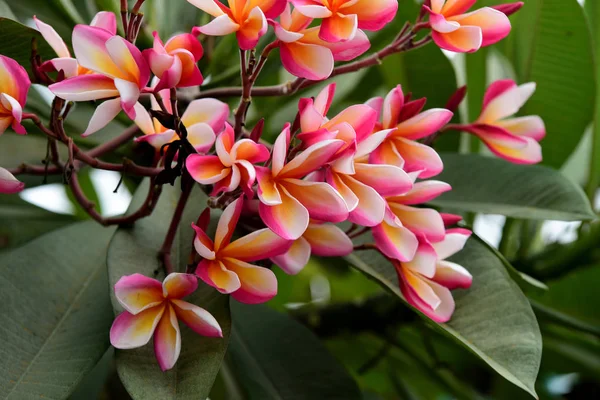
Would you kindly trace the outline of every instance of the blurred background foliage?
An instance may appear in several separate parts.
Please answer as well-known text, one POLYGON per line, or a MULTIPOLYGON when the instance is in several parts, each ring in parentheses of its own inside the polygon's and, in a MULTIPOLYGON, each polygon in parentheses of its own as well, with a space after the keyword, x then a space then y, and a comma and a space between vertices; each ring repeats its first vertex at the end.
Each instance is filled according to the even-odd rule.
MULTIPOLYGON (((456 190, 435 204, 444 210, 461 212, 495 248, 481 242, 461 259, 468 268, 505 268, 525 293, 535 313, 542 336, 543 353, 535 390, 541 399, 600 399, 600 318, 598 294, 600 279, 600 228, 597 223, 556 223, 584 219, 577 211, 585 208, 583 192, 595 207, 600 179, 600 101, 596 100, 600 84, 600 5, 598 0, 526 0, 522 10, 510 18, 514 29, 506 40, 471 55, 445 54, 433 44, 411 52, 390 57, 377 67, 334 78, 338 86, 332 113, 375 96, 382 96, 399 83, 416 97, 428 97, 427 107, 442 107, 459 86, 468 85, 468 95, 455 119, 466 123, 477 118, 486 86, 498 78, 513 78, 519 83, 537 81, 537 91, 520 114, 538 114, 545 120, 549 135, 543 140, 544 169, 511 169, 507 163, 473 155, 456 160, 453 154, 445 154, 447 169, 440 179, 451 182, 456 190), (546 183, 556 185, 549 202, 535 187, 546 183), (507 217, 488 216, 491 209, 507 217)), ((312 354, 314 337, 293 321, 262 310, 263 327, 250 319, 236 329, 230 348, 212 391, 210 399, 265 399, 264 387, 310 382, 305 374, 337 359, 355 379, 364 399, 526 399, 532 396, 506 380, 507 375, 458 342, 449 332, 418 316, 386 293, 376 272, 349 268, 347 260, 315 259, 297 276, 291 278, 277 269, 279 295, 268 304, 272 309, 289 314, 319 337, 331 354, 302 357, 303 353, 312 354), (294 352, 287 349, 268 333, 275 327, 294 336, 294 352), (260 359, 266 348, 289 357, 273 365, 260 359), (254 348, 244 347, 243 337, 258 337, 254 348)), ((119 0, 0 0, 0 52, 28 64, 31 38, 37 35, 12 20, 31 26, 32 14, 53 25, 68 43, 73 24, 89 22, 97 10, 119 11, 119 0)), ((46 233, 88 217, 73 201, 70 215, 49 212, 17 197, 0 197, 0 269, 11 268, 3 262, 14 259, 15 249, 46 233)), ((142 48, 151 45, 151 31, 158 30, 164 38, 208 21, 184 0, 146 0, 144 7, 146 26, 138 43, 142 48)), ((222 38, 204 38, 205 56, 200 62, 206 81, 202 89, 239 84, 238 52, 233 35, 222 38)), ((116 373, 113 351, 109 350, 73 391, 71 399, 119 399, 128 397, 116 373)), ((249 116, 250 126, 265 115, 266 119, 265 139, 272 140, 295 115, 298 98, 316 95, 324 83, 287 98, 255 98, 249 116)), ((0 141, 0 166, 11 168, 23 163, 39 163, 46 153, 47 142, 30 126, 27 138, 5 133, 0 141)), ((127 119, 117 119, 101 132, 84 139, 80 137, 94 108, 89 104, 78 104, 67 121, 67 129, 79 146, 87 149, 121 133, 128 125, 127 119)), ((401 0, 397 18, 383 30, 370 35, 374 51, 392 40, 405 22, 414 20, 420 9, 416 0, 401 0)), ((477 139, 452 132, 443 136, 435 148, 448 153, 488 153, 477 139)), ((292 79, 281 67, 277 57, 271 57, 257 85, 277 84, 292 79)), ((516 287, 500 293, 487 292, 489 306, 481 315, 502 313, 501 303, 516 301, 516 287)), ((27 107, 42 116, 49 115, 48 100, 42 89, 33 88, 27 107)), ((91 172, 79 176, 86 195, 105 206, 91 172)), ((152 156, 149 148, 129 146, 113 157, 126 156, 141 162, 152 156)), ((59 179, 25 178, 28 189, 51 182, 70 196, 59 179)), ((310 384, 306 393, 296 387, 296 397, 279 393, 281 398, 320 399, 310 384)), ((322 372, 338 383, 349 378, 336 368, 322 372)), ((501 335, 490 331, 486 345, 492 351, 501 335)), ((133 193, 140 183, 126 179, 121 189, 133 193)), ((47 58, 53 54, 38 35, 39 52, 47 58)), ((476 6, 493 5, 508 0, 479 0, 476 6)), ((519 333, 518 323, 501 334, 519 333)), ((336 398, 356 398, 355 393, 339 394, 336 398)), ((529 362, 517 359, 509 360, 512 365, 529 362)), ((235 304, 232 314, 244 312, 235 304)), ((468 320, 456 324, 476 324, 468 320)))

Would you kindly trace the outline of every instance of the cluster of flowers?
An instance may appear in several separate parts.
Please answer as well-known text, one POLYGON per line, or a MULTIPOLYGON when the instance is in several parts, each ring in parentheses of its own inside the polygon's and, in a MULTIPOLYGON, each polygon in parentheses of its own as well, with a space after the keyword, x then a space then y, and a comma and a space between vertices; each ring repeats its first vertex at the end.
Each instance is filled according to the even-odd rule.
MULTIPOLYGON (((414 100, 398 86, 384 98, 374 98, 363 104, 350 106, 333 117, 327 117, 334 98, 335 84, 328 85, 314 98, 302 98, 298 105, 298 124, 286 124, 271 148, 254 138, 237 138, 229 121, 229 105, 211 98, 192 101, 180 119, 197 154, 190 154, 184 163, 192 179, 211 188, 211 196, 227 195, 230 202, 221 215, 213 241, 207 234, 207 218, 199 218, 194 245, 201 260, 194 274, 204 282, 244 303, 266 302, 277 294, 277 279, 270 269, 250 263, 268 259, 290 274, 298 274, 312 256, 345 256, 355 250, 351 238, 335 224, 347 221, 371 231, 377 248, 397 269, 402 293, 412 305, 437 322, 449 321, 454 309, 451 289, 470 287, 472 278, 466 269, 445 259, 462 249, 471 232, 454 227, 461 218, 421 206, 452 188, 446 183, 430 179, 443 171, 443 163, 436 151, 423 141, 447 127, 477 134, 495 154, 513 162, 532 163, 541 161, 539 141, 545 134, 544 123, 536 116, 511 118, 534 92, 535 84, 517 85, 510 79, 492 84, 485 95, 481 116, 469 125, 448 125, 454 114, 446 109, 423 110, 426 99, 414 100), (265 227, 231 241, 241 218, 259 216, 265 227)), ((142 93, 153 93, 151 109, 172 113, 171 104, 165 101, 176 88, 202 85, 203 79, 197 63, 204 53, 196 34, 221 35, 236 33, 240 49, 253 49, 271 24, 274 28, 283 66, 296 77, 319 81, 330 76, 335 61, 355 59, 371 46, 363 30, 379 30, 396 16, 397 0, 263 0, 229 1, 229 8, 214 0, 187 0, 216 18, 208 24, 162 42, 156 33, 153 48, 143 51, 117 34, 115 14, 100 12, 90 25, 76 25, 72 40, 75 58, 54 29, 36 18, 39 30, 58 55, 41 66, 48 71, 62 71, 64 79, 48 87, 57 97, 71 101, 106 100, 97 107, 84 136, 98 131, 123 110, 145 134, 138 139, 159 148, 179 138, 176 132, 161 125, 138 101, 142 93), (313 19, 321 19, 321 26, 314 26, 313 19)), ((173 368, 181 348, 178 319, 203 336, 221 336, 220 324, 205 310, 180 299, 194 292, 198 284, 195 275, 173 273, 162 282, 136 274, 121 278, 115 287, 116 297, 126 310, 116 319, 110 334, 113 346, 124 349, 144 346, 154 335, 154 346, 161 369, 173 368)), ((486 8, 464 14, 476 0, 432 0, 424 6, 435 43, 446 50, 470 52, 506 37, 511 27, 506 16, 520 5, 486 8)), ((24 69, 11 59, 0 56, 0 134, 10 126, 18 133, 26 133, 21 123, 30 82, 24 69)), ((0 169, 0 192, 19 192, 24 186, 6 170, 0 169)))

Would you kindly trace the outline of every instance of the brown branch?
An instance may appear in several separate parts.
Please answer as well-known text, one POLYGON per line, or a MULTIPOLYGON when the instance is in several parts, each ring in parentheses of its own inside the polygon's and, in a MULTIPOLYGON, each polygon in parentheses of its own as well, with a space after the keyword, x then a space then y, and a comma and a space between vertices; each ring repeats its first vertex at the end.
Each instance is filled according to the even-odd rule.
POLYGON ((133 125, 128 128, 119 136, 92 149, 87 152, 87 155, 91 157, 99 157, 105 154, 115 150, 131 141, 139 131, 138 125, 133 125))

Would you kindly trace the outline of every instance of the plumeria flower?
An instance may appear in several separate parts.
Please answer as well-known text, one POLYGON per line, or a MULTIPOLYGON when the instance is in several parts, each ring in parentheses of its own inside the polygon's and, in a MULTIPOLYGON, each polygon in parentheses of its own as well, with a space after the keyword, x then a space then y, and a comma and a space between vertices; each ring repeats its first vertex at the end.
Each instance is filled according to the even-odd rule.
POLYGON ((270 155, 268 149, 263 145, 257 143, 250 139, 235 140, 235 134, 232 126, 226 122, 225 131, 218 136, 216 143, 216 155, 205 155, 191 154, 186 161, 186 167, 193 179, 204 185, 214 184, 212 195, 215 196, 223 192, 230 192, 241 186, 250 199, 253 195, 252 187, 256 179, 256 171, 253 164, 267 161, 270 155))
POLYGON ((27 132, 21 123, 23 116, 23 109, 25 105, 31 83, 26 70, 14 60, 6 56, 0 55, 0 135, 6 131, 10 126, 17 134, 26 134, 27 132))
MULTIPOLYGON (((410 261, 414 255, 418 245, 418 236, 433 242, 443 241, 445 234, 445 221, 441 214, 434 209, 413 207, 430 201, 451 189, 450 185, 440 181, 429 180, 414 183, 413 187, 405 195, 386 197, 388 207, 384 220, 381 224, 373 228, 373 234, 378 249, 389 258, 404 261, 410 261)), ((413 181, 418 177, 419 171, 408 174, 413 181)))
POLYGON ((5 194, 14 194, 20 192, 25 188, 25 184, 21 182, 16 178, 7 170, 1 167, 0 168, 0 193, 5 194))
POLYGON ((243 50, 249 50, 255 47, 259 40, 267 31, 268 27, 267 18, 275 18, 281 14, 287 4, 287 0, 228 0, 229 7, 227 7, 217 0, 188 0, 188 2, 216 18, 209 23, 201 27, 196 27, 193 32, 198 34, 201 33, 211 36, 223 36, 236 32, 239 47, 243 50))
POLYGON ((543 120, 538 116, 528 116, 511 118, 525 103, 533 94, 536 88, 536 83, 527 83, 519 86, 513 81, 509 79, 494 82, 486 91, 483 103, 483 111, 477 120, 472 124, 455 126, 455 128, 472 133, 479 137, 494 154, 511 162, 522 164, 532 164, 540 162, 542 158, 541 147, 538 142, 545 137, 546 132, 543 120))
MULTIPOLYGON (((210 98, 193 100, 180 118, 187 131, 187 139, 194 148, 200 153, 206 153, 211 149, 215 141, 216 135, 224 130, 226 121, 229 114, 229 105, 218 100, 210 98)), ((174 130, 165 128, 158 120, 153 118, 141 104, 137 103, 135 107, 136 113, 135 123, 145 135, 135 139, 136 142, 147 142, 159 151, 166 144, 180 138, 174 130)), ((153 110, 161 110, 157 102, 153 96, 150 104, 153 110)), ((169 90, 164 90, 160 92, 162 99, 169 99, 169 90)), ((164 105, 168 112, 172 112, 170 101, 165 101, 164 105)))
MULTIPOLYGON (((58 57, 43 63, 41 67, 43 71, 63 71, 66 78, 71 78, 79 75, 83 75, 93 73, 92 71, 78 64, 77 59, 72 57, 71 53, 67 45, 53 27, 45 23, 34 16, 34 21, 38 29, 46 41, 55 52, 58 57)), ((112 35, 116 35, 117 31, 117 22, 114 13, 110 12, 98 12, 90 24, 90 26, 104 29, 112 35)))
POLYGON ((470 288, 472 281, 472 276, 463 266, 444 260, 461 250, 472 233, 465 229, 457 228, 448 230, 443 240, 436 243, 430 243, 422 239, 414 259, 408 262, 392 261, 398 273, 401 291, 408 302, 433 320, 439 323, 447 322, 451 317, 455 308, 455 304, 451 290, 458 288, 470 288))
POLYGON ((152 71, 160 80, 155 89, 157 91, 167 88, 198 86, 203 83, 203 77, 197 65, 203 54, 203 50, 202 46, 196 37, 191 34, 181 34, 173 37, 163 44, 157 32, 154 32, 154 41, 153 48, 145 50, 143 53, 147 60, 152 71))
POLYGON ((271 270, 248 263, 250 262, 275 257, 288 251, 293 242, 281 238, 270 230, 265 228, 254 232, 233 242, 231 240, 243 209, 244 201, 243 195, 229 205, 224 211, 219 220, 214 241, 210 239, 202 228, 195 225, 196 237, 194 244, 196 250, 203 259, 198 265, 196 273, 203 281, 214 287, 222 293, 229 294, 238 301, 250 304, 263 303, 274 297, 277 293, 277 279, 271 270))
POLYGON ((73 32, 73 46, 77 60, 82 67, 94 71, 94 73, 78 76, 50 85, 49 89, 58 97, 68 101, 84 101, 108 99, 98 106, 83 135, 87 136, 103 128, 123 110, 133 121, 136 116, 135 106, 141 93, 150 79, 150 70, 139 49, 129 42, 121 37, 113 35, 105 29, 83 25, 77 25, 73 32))
POLYGON ((195 332, 203 336, 214 337, 222 337, 222 331, 217 321, 209 312, 202 308, 181 299, 193 293, 198 288, 198 282, 196 277, 190 274, 170 273, 162 283, 154 279, 138 274, 123 276, 116 284, 114 288, 116 298, 125 310, 114 321, 110 331, 110 342, 117 349, 131 349, 145 346, 154 336, 154 351, 160 367, 164 371, 173 368, 179 356, 181 348, 181 338, 178 320, 182 321, 195 332))
POLYGON ((432 37, 436 44, 443 49, 456 52, 473 52, 482 47, 496 43, 507 36, 512 28, 507 15, 493 8, 485 7, 465 14, 477 0, 431 0, 431 8, 424 6, 430 15, 430 23, 432 31, 432 37))
POLYGON ((311 18, 323 18, 319 33, 319 37, 324 40, 332 43, 349 40, 353 39, 359 29, 374 31, 380 30, 395 17, 398 7, 398 0, 289 0, 297 8, 299 12, 311 18))
POLYGON ((361 55, 369 49, 370 43, 366 35, 362 30, 358 30, 354 38, 344 42, 330 43, 318 38, 319 27, 308 28, 313 20, 294 9, 292 13, 289 3, 280 17, 280 22, 269 21, 275 28, 275 33, 279 41, 280 54, 282 63, 288 72, 298 77, 316 81, 328 78, 332 73, 335 61, 349 61, 361 55))
POLYGON ((310 146, 290 161, 286 163, 290 141, 290 124, 286 124, 283 131, 278 137, 273 147, 271 168, 257 167, 258 195, 261 202, 259 206, 259 214, 266 225, 283 238, 291 240, 296 240, 302 236, 308 227, 310 218, 327 222, 342 222, 348 218, 348 209, 341 195, 327 183, 302 180, 308 175, 326 165, 345 143, 340 140, 325 140, 310 146))
POLYGON ((367 103, 381 114, 381 125, 374 129, 395 129, 380 147, 371 154, 370 159, 371 163, 394 165, 403 169, 407 172, 421 171, 420 178, 428 178, 439 174, 443 169, 443 162, 435 150, 429 146, 417 142, 416 140, 424 138, 438 131, 452 119, 453 113, 449 110, 437 108, 421 112, 425 103, 425 99, 406 102, 401 86, 397 86, 383 99, 379 97, 371 100, 367 103))
POLYGON ((302 236, 294 242, 288 251, 281 255, 271 258, 271 260, 288 274, 293 275, 297 274, 308 264, 311 254, 316 256, 327 257, 341 257, 351 254, 353 250, 353 243, 346 233, 336 226, 331 224, 327 224, 311 221, 308 227, 302 236))

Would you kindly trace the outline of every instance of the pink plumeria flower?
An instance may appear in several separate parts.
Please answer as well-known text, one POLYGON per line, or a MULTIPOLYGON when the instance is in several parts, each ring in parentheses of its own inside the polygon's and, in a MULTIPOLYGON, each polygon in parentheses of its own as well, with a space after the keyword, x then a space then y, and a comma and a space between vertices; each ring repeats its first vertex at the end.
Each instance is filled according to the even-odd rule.
POLYGON ((281 238, 270 230, 265 228, 254 232, 230 243, 245 203, 243 196, 229 205, 224 211, 220 218, 217 228, 214 241, 209 238, 203 229, 195 225, 196 237, 194 244, 197 253, 204 258, 198 265, 196 273, 203 281, 214 287, 222 293, 231 294, 233 298, 243 303, 254 304, 266 302, 277 294, 277 279, 271 270, 248 263, 250 262, 275 257, 288 251, 293 242, 281 238))
POLYGON ((319 37, 323 40, 334 43, 353 39, 359 29, 374 31, 380 30, 395 17, 398 7, 398 0, 289 0, 300 12, 310 18, 323 18, 319 33, 319 37))
MULTIPOLYGON (((56 53, 58 57, 43 63, 41 67, 44 71, 63 71, 66 78, 70 78, 81 75, 90 74, 94 72, 80 65, 75 57, 73 58, 67 45, 53 27, 45 23, 34 16, 34 21, 38 29, 46 41, 56 53)), ((104 29, 112 35, 116 35, 117 31, 117 22, 114 13, 110 12, 98 12, 90 24, 91 26, 104 29)))
POLYGON ((241 186, 250 199, 253 195, 252 187, 256 179, 256 172, 254 164, 267 161, 270 155, 266 147, 249 139, 235 140, 235 134, 232 126, 226 123, 226 128, 218 137, 216 141, 216 155, 205 155, 191 154, 186 161, 186 167, 193 179, 204 185, 214 184, 212 195, 215 196, 223 192, 231 192, 241 186))
POLYGON ((375 152, 370 155, 370 163, 394 165, 402 168, 407 172, 421 171, 420 178, 428 178, 439 174, 443 169, 443 162, 435 150, 429 146, 417 142, 417 140, 431 135, 439 130, 452 119, 453 113, 449 110, 438 108, 421 112, 425 103, 425 99, 406 102, 401 86, 397 86, 384 98, 374 98, 367 103, 381 114, 381 125, 375 129, 395 129, 375 152))
POLYGON ((157 91, 167 88, 198 86, 203 83, 203 77, 197 65, 203 54, 203 50, 202 46, 196 37, 191 34, 182 34, 174 36, 164 44, 161 40, 157 32, 154 32, 154 43, 152 49, 148 49, 143 52, 153 73, 161 80, 154 89, 157 91))
POLYGON ((542 161, 542 150, 538 142, 545 137, 546 131, 544 121, 538 116, 528 116, 511 118, 525 103, 533 94, 536 88, 536 83, 527 83, 519 86, 513 81, 509 79, 494 82, 487 90, 484 99, 482 113, 474 123, 467 125, 460 125, 455 128, 475 134, 481 139, 494 154, 511 162, 521 164, 533 164, 542 161))
MULTIPOLYGON (((389 258, 404 261, 410 261, 414 255, 418 245, 417 237, 421 237, 436 243, 445 237, 445 222, 440 213, 433 209, 414 207, 432 200, 445 192, 451 190, 450 185, 440 181, 429 180, 414 183, 413 187, 405 195, 386 197, 388 207, 384 220, 381 224, 373 228, 373 234, 378 249, 389 258)), ((408 174, 414 182, 419 174, 419 171, 408 174)))
POLYGON ((31 83, 26 70, 14 60, 6 56, 0 55, 0 136, 10 127, 18 134, 26 134, 27 132, 21 123, 23 116, 23 109, 25 105, 31 83))
POLYGON ((77 60, 82 67, 92 70, 95 73, 78 76, 50 85, 49 89, 58 97, 68 101, 83 101, 98 100, 110 98, 98 106, 83 135, 87 136, 103 128, 123 110, 133 121, 136 117, 135 106, 142 91, 150 80, 150 70, 139 49, 122 37, 113 35, 105 29, 83 25, 77 25, 73 32, 73 46, 77 60))
POLYGON ((7 170, 1 167, 0 168, 0 193, 5 194, 13 194, 21 192, 24 188, 25 184, 21 182, 16 178, 7 170))
POLYGON ((340 140, 324 140, 309 147, 290 161, 286 163, 290 141, 290 124, 286 124, 284 129, 277 139, 273 147, 271 168, 257 167, 258 195, 260 200, 259 213, 266 225, 283 238, 291 240, 296 240, 302 236, 308 227, 310 218, 322 221, 338 223, 348 219, 348 209, 341 195, 327 183, 302 180, 308 175, 326 165, 345 143, 340 140))
POLYGON ((436 243, 430 243, 422 239, 414 259, 408 262, 393 261, 399 277, 401 291, 408 302, 433 320, 439 323, 447 322, 451 317, 455 308, 455 304, 451 291, 457 288, 470 288, 472 281, 472 276, 463 266, 444 260, 461 250, 472 233, 465 229, 457 228, 448 230, 443 240, 436 243))
POLYGON ((216 18, 209 23, 201 27, 196 27, 193 32, 198 34, 201 33, 211 36, 223 36, 236 32, 239 47, 243 50, 249 50, 255 47, 259 40, 267 31, 268 27, 267 18, 275 18, 281 14, 287 4, 287 0, 228 0, 229 7, 227 7, 218 0, 188 0, 188 2, 216 18))
POLYGON ((281 255, 271 258, 271 260, 288 274, 293 275, 297 274, 308 264, 311 254, 316 256, 327 257, 340 257, 348 255, 353 252, 353 243, 343 230, 332 224, 324 224, 312 220, 302 236, 294 242, 288 251, 281 255))
POLYGON ((455 52, 475 52, 481 47, 488 46, 497 42, 506 37, 512 28, 507 15, 493 8, 485 7, 465 14, 477 0, 431 0, 431 8, 424 6, 430 15, 430 23, 432 31, 432 37, 436 44, 443 49, 455 52))
MULTIPOLYGON (((229 105, 218 100, 210 98, 193 100, 180 118, 188 133, 187 139, 198 153, 206 153, 211 149, 218 134, 224 130, 229 111, 229 105)), ((166 144, 180 138, 174 130, 165 128, 158 120, 152 118, 148 111, 138 102, 135 107, 136 113, 135 123, 145 135, 135 139, 136 142, 147 142, 159 151, 166 144)), ((150 104, 153 110, 161 110, 157 102, 153 96, 150 104)), ((164 102, 166 110, 171 113, 171 104, 168 100, 164 102)), ((165 90, 161 92, 163 100, 169 97, 169 90, 165 90)))
POLYGON ((280 22, 269 21, 275 28, 275 33, 279 41, 280 54, 283 67, 294 76, 316 81, 328 78, 332 73, 335 61, 349 61, 361 55, 369 49, 370 43, 366 35, 362 30, 358 30, 354 38, 345 42, 333 43, 326 42, 318 37, 319 27, 308 28, 313 20, 294 9, 292 13, 289 3, 280 17, 280 22))
POLYGON ((181 338, 178 320, 182 321, 191 329, 202 336, 215 337, 222 337, 222 331, 217 321, 209 312, 202 308, 181 299, 196 291, 198 285, 197 278, 191 274, 170 273, 162 283, 156 280, 140 274, 135 274, 122 277, 116 284, 114 288, 116 298, 125 310, 114 321, 110 331, 110 342, 117 349, 131 349, 145 346, 154 336, 154 351, 160 367, 164 371, 173 368, 179 356, 181 348, 181 338))

